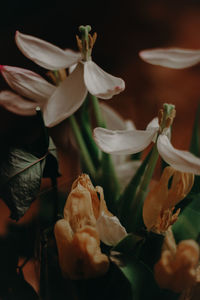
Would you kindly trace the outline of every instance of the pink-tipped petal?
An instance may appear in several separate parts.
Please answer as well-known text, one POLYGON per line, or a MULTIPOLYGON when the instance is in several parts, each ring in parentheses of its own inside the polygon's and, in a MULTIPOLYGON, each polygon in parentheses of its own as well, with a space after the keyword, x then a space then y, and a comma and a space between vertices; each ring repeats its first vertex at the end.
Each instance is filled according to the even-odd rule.
POLYGON ((177 69, 181 69, 189 67, 198 64, 200 61, 200 50, 181 49, 179 48, 156 48, 154 49, 150 49, 144 50, 139 53, 139 55, 141 59, 148 63, 155 65, 158 65, 170 68, 177 69))
POLYGON ((24 116, 28 116, 35 115, 36 113, 36 108, 38 105, 38 103, 27 100, 26 100, 18 95, 10 91, 4 91, 0 92, 0 105, 9 111, 16 114, 24 116))
POLYGON ((158 151, 163 159, 170 165, 175 169, 179 171, 184 172, 192 173, 196 175, 200 175, 200 159, 195 156, 189 152, 175 149, 170 142, 167 136, 165 135, 159 135, 157 143, 158 151))
POLYGON ((92 61, 88 61, 84 63, 84 80, 87 88, 90 93, 95 96, 104 99, 109 99, 123 91, 125 88, 125 84, 123 80, 121 78, 115 77, 105 72, 92 61))
POLYGON ((15 38, 18 47, 25 56, 39 65, 49 70, 57 70, 67 68, 74 64, 81 59, 81 54, 68 49, 63 51, 61 48, 57 47, 50 43, 38 38, 34 37, 30 35, 23 34, 18 31, 17 30, 15 38))
POLYGON ((49 99, 44 109, 44 118, 46 126, 51 127, 56 125, 71 115, 80 107, 84 100, 87 94, 87 90, 84 83, 83 76, 83 66, 80 62, 72 73, 72 74, 63 81, 57 88, 54 93, 49 99))
POLYGON ((35 101, 42 102, 46 101, 46 99, 50 97, 55 90, 55 86, 54 86, 42 78, 42 77, 35 73, 31 71, 24 69, 15 67, 7 66, 3 66, 1 72, 4 78, 7 82, 11 88, 21 95, 35 101))
POLYGON ((110 130, 98 127, 94 129, 94 137, 95 141, 101 150, 107 153, 114 154, 132 154, 137 153, 145 149, 151 142, 155 134, 155 130, 110 130))

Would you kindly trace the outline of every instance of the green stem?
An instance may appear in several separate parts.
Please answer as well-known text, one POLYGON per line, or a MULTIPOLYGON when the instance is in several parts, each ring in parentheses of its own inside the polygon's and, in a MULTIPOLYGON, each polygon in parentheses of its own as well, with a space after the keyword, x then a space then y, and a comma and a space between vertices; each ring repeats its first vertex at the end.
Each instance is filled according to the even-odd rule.
POLYGON ((95 178, 95 172, 96 174, 95 168, 92 161, 87 148, 84 140, 81 133, 77 122, 74 115, 72 115, 69 117, 69 121, 74 134, 77 142, 80 148, 83 159, 88 171, 91 176, 91 177, 95 178))
MULTIPOLYGON (((116 213, 117 209, 117 202, 119 198, 120 189, 120 185, 116 174, 111 155, 103 152, 102 155, 102 179, 101 181, 104 188, 104 192, 107 199, 112 197, 112 203, 110 200, 110 204, 109 206, 109 201, 107 200, 108 207, 110 208, 112 212, 116 213)), ((106 128, 106 124, 103 118, 100 107, 98 98, 96 96, 89 94, 91 99, 95 117, 96 123, 98 127, 101 127, 106 128)))
POLYGON ((155 143, 154 147, 153 147, 149 162, 145 171, 144 176, 137 192, 136 193, 136 197, 132 206, 130 210, 129 219, 129 230, 134 231, 143 226, 144 226, 143 221, 142 212, 143 208, 143 204, 147 194, 149 184, 151 180, 159 155, 157 148, 157 144, 155 143))
POLYGON ((157 162, 159 155, 157 148, 156 142, 153 148, 151 156, 149 162, 149 163, 145 172, 140 188, 141 190, 146 191, 147 188, 149 184, 151 179, 157 162))
POLYGON ((98 98, 95 96, 90 94, 90 96, 92 103, 95 117, 96 121, 98 127, 101 127, 106 128, 106 125, 104 119, 103 119, 99 104, 98 98))

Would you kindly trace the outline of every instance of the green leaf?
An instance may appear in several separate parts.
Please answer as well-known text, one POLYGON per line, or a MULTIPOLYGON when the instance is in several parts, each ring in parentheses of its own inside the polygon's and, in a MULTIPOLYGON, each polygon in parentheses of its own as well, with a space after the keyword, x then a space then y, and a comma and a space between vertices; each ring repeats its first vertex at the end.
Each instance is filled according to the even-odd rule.
POLYGON ((144 241, 144 238, 138 235, 137 235, 130 233, 115 246, 112 249, 112 251, 116 251, 125 254, 125 253, 129 253, 133 251, 136 253, 136 250, 140 249, 141 246, 144 241))
POLYGON ((139 260, 135 257, 126 255, 127 256, 125 256, 120 255, 113 258, 114 257, 110 258, 113 260, 124 275, 126 277, 130 284, 132 292, 132 298, 133 300, 137 300, 150 299, 159 299, 160 290, 156 283, 154 279, 154 276, 152 272, 143 262, 139 260))
POLYGON ((15 148, 11 148, 8 152, 1 156, 0 167, 0 195, 11 211, 11 218, 15 219, 17 220, 23 216, 33 201, 36 197, 38 192, 40 189, 41 178, 43 173, 45 162, 45 155, 39 159, 35 156, 25 150, 15 148))
POLYGON ((164 239, 164 235, 157 234, 153 232, 147 232, 147 231, 143 234, 145 234, 145 239, 140 249, 139 257, 146 265, 152 269, 157 261, 160 259, 162 248, 163 243, 164 239))
POLYGON ((116 215, 117 214, 118 204, 120 189, 119 183, 116 174, 111 155, 103 152, 102 153, 101 168, 99 171, 100 176, 96 179, 96 184, 100 185, 103 187, 105 198, 108 208, 112 213, 116 215))
POLYGON ((197 194, 197 195, 193 197, 192 201, 187 205, 179 216, 178 219, 172 227, 175 237, 176 241, 178 242, 185 239, 192 239, 197 240, 200 233, 200 194, 197 194))
POLYGON ((190 145, 190 152, 199 157, 200 155, 200 148, 199 131, 199 126, 200 110, 200 104, 199 104, 196 114, 196 116, 193 128, 192 137, 190 145))
POLYGON ((129 221, 130 223, 129 217, 130 209, 133 204, 137 189, 140 183, 145 170, 149 160, 151 153, 151 151, 146 157, 134 176, 130 182, 125 189, 123 193, 120 197, 119 202, 119 212, 120 220, 129 232, 129 221))

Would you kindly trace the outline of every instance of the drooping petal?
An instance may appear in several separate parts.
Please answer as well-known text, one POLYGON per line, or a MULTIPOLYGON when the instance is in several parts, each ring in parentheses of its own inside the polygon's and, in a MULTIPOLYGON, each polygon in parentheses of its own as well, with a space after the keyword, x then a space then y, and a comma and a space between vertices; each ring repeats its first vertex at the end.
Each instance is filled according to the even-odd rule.
POLYGON ((53 94, 49 99, 44 109, 44 118, 46 126, 51 127, 56 125, 71 115, 80 107, 84 100, 86 96, 87 92, 84 82, 83 77, 83 64, 78 64, 76 68, 69 77, 66 78, 58 87, 53 94))
POLYGON ((13 113, 21 115, 28 116, 36 114, 36 108, 38 105, 38 103, 36 102, 30 101, 25 99, 14 93, 10 91, 3 91, 1 92, 0 93, 0 105, 4 107, 4 108, 13 113))
POLYGON ((26 69, 9 66, 1 66, 0 70, 5 80, 6 80, 10 87, 18 93, 23 96, 39 102, 43 102, 47 100, 54 92, 56 88, 56 87, 45 80, 42 77, 35 73, 26 69))
POLYGON ((127 235, 127 233, 125 229, 121 224, 118 218, 114 216, 109 216, 103 212, 102 213, 98 219, 96 225, 96 227, 100 240, 107 245, 111 245, 113 246, 115 245, 122 239, 127 235))
POLYGON ((123 80, 121 78, 115 77, 111 75, 104 71, 99 67, 92 61, 88 61, 84 63, 84 80, 87 88, 89 92, 93 95, 103 99, 109 99, 123 91, 125 88, 125 84, 123 80))
POLYGON ((94 129, 94 138, 97 144, 101 150, 107 153, 114 154, 131 154, 139 152, 143 150, 151 143, 152 139, 154 136, 156 131, 152 129, 153 130, 110 130, 98 127, 94 129))
POLYGON ((81 59, 81 54, 68 49, 64 50, 58 47, 57 47, 50 43, 38 38, 34 37, 30 35, 23 34, 17 31, 15 37, 16 43, 18 47, 25 56, 39 65, 49 70, 57 70, 67 68, 75 63, 81 59))
POLYGON ((186 68, 195 65, 200 62, 200 50, 181 49, 179 48, 159 48, 155 49, 150 49, 144 50, 139 53, 139 56, 146 62, 154 65, 158 65, 170 68, 179 69, 186 68))
POLYGON ((157 143, 158 150, 162 158, 170 165, 175 169, 179 171, 184 172, 192 173, 196 175, 200 175, 200 159, 195 156, 189 152, 175 149, 170 142, 167 136, 165 135, 159 135, 157 143))

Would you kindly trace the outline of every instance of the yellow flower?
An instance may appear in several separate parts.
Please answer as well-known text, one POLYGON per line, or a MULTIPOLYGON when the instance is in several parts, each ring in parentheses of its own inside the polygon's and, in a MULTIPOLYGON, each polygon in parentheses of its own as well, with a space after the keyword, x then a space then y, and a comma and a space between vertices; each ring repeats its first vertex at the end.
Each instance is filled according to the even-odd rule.
POLYGON ((88 175, 83 174, 72 184, 72 189, 69 195, 64 208, 64 219, 60 220, 56 223, 54 231, 57 244, 59 261, 60 267, 64 277, 74 279, 88 278, 102 275, 107 272, 109 265, 109 261, 107 256, 101 252, 100 245, 100 239, 105 243, 110 245, 116 243, 126 235, 126 232, 119 222, 117 218, 112 215, 108 210, 104 198, 102 188, 93 186, 88 175))
POLYGON ((175 253, 170 250, 163 250, 160 260, 156 264, 154 268, 154 272, 155 278, 159 286, 163 288, 169 289, 175 292, 179 293, 188 289, 192 287, 196 284, 198 277, 197 279, 198 274, 197 269, 199 261, 199 246, 195 241, 191 240, 184 240, 179 243, 176 249, 175 253))
POLYGON ((171 225, 177 220, 180 209, 173 215, 174 206, 178 203, 188 194, 192 187, 194 182, 194 175, 190 173, 184 173, 176 170, 169 166, 165 168, 162 175, 160 180, 150 192, 145 200, 143 208, 143 216, 144 222, 146 226, 149 231, 153 231, 157 233, 161 233, 166 232, 170 225, 171 225), (169 187, 169 181, 173 177, 170 189, 169 187))

